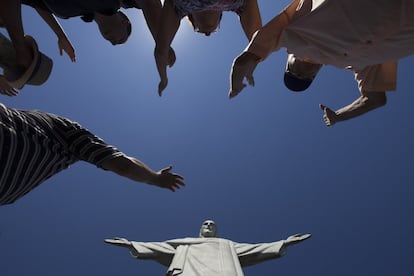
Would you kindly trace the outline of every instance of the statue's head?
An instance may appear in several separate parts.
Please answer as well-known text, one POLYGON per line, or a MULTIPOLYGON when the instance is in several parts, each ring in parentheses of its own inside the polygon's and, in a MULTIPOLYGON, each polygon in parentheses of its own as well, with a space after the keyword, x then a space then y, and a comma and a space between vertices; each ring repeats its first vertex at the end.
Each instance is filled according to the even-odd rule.
POLYGON ((217 228, 215 222, 211 220, 207 220, 203 222, 201 227, 200 230, 199 236, 202 237, 206 238, 209 237, 217 237, 217 228))

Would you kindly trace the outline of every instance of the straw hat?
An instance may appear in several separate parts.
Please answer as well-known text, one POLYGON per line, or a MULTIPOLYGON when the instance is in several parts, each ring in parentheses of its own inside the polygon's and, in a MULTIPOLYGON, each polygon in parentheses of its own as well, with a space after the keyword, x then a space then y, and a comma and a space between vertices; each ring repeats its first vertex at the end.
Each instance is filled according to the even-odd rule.
POLYGON ((19 76, 16 76, 16 73, 11 70, 4 70, 4 74, 9 81, 10 85, 15 88, 20 89, 26 84, 35 85, 40 85, 46 82, 51 72, 53 65, 53 61, 48 57, 39 51, 38 46, 36 42, 33 37, 26 35, 25 38, 25 42, 32 48, 33 52, 33 58, 31 64, 23 74, 19 76))

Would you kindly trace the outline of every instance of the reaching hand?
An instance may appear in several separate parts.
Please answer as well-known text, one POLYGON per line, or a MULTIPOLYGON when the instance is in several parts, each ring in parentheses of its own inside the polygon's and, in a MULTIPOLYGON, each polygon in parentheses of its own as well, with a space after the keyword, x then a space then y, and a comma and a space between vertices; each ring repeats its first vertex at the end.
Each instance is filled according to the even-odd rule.
POLYGON ((3 94, 9 96, 14 96, 18 95, 19 91, 11 86, 7 80, 3 75, 0 75, 0 94, 3 94))
POLYGON ((161 79, 158 86, 158 94, 161 98, 164 89, 167 87, 168 83, 168 79, 165 75, 165 77, 161 76, 161 79))
POLYGON ((323 117, 324 121, 327 126, 331 126, 335 124, 337 121, 336 117, 337 117, 336 113, 329 108, 321 104, 320 105, 321 111, 322 109, 324 113, 323 117))
POLYGON ((176 60, 176 57, 174 49, 171 47, 169 48, 168 59, 168 64, 167 62, 168 67, 172 67, 174 64, 176 60))
POLYGON ((259 61, 259 57, 249 52, 244 52, 236 58, 233 63, 231 71, 231 82, 229 94, 229 98, 232 98, 238 95, 246 85, 244 82, 245 77, 249 85, 254 86, 254 82, 253 73, 259 61))
POLYGON ((285 245, 292 245, 298 243, 307 239, 311 237, 311 234, 296 234, 287 238, 284 242, 285 245))
POLYGON ((63 55, 63 51, 69 56, 72 62, 75 62, 76 60, 75 50, 69 40, 65 37, 66 38, 59 38, 58 41, 59 52, 61 56, 63 55))
POLYGON ((156 177, 152 184, 153 184, 159 187, 168 189, 174 192, 179 189, 183 186, 185 186, 184 182, 184 178, 180 175, 173 173, 170 172, 173 166, 169 166, 161 170, 156 173, 156 177))
POLYGON ((172 67, 175 62, 176 58, 174 50, 170 47, 168 53, 164 54, 156 45, 154 53, 156 64, 160 78, 161 79, 158 86, 158 92, 159 96, 162 96, 163 91, 166 87, 168 83, 167 70, 167 66, 172 67))

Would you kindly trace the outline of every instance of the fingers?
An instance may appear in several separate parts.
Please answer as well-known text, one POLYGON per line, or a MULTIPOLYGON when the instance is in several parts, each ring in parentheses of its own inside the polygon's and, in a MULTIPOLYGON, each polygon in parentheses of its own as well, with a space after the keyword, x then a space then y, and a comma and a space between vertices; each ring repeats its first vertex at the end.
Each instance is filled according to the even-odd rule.
POLYGON ((69 57, 72 62, 76 62, 76 57, 74 53, 75 52, 71 52, 65 51, 66 53, 69 57))
POLYGON ((105 243, 114 244, 118 244, 119 243, 119 239, 115 238, 113 239, 105 239, 104 241, 105 243))
POLYGON ((252 75, 248 75, 247 77, 246 75, 246 78, 248 82, 248 83, 250 86, 254 86, 255 85, 253 76, 252 75))
POLYGON ((244 77, 245 77, 244 73, 242 69, 238 64, 238 59, 236 59, 233 64, 231 71, 231 78, 229 95, 228 95, 230 99, 233 98, 239 94, 243 89, 246 85, 243 82, 244 77))
POLYGON ((72 52, 67 52, 67 53, 70 58, 72 62, 76 62, 76 56, 74 51, 70 51, 72 52))
POLYGON ((331 126, 331 123, 329 119, 325 114, 323 117, 325 125, 327 126, 331 126))
POLYGON ((19 94, 19 90, 18 90, 10 85, 6 78, 2 75, 0 75, 0 94, 2 94, 8 96, 16 96, 19 94))
POLYGON ((253 73, 257 65, 258 61, 257 57, 248 52, 244 52, 235 59, 232 66, 231 73, 231 86, 229 94, 229 98, 232 98, 238 95, 246 86, 243 82, 245 78, 250 86, 254 86, 255 84, 253 73))
POLYGON ((285 240, 285 244, 288 245, 293 245, 303 241, 311 237, 311 234, 295 234, 290 236, 285 240))
POLYGON ((169 172, 172 170, 172 166, 168 166, 168 167, 161 169, 158 173, 159 180, 157 182, 159 183, 158 186, 164 188, 171 190, 173 192, 185 186, 184 179, 184 177, 178 174, 173 173, 169 172))
POLYGON ((172 168, 171 164, 170 166, 167 167, 161 170, 160 173, 163 173, 161 174, 169 172, 172 168))
POLYGON ((168 58, 168 66, 171 67, 175 64, 176 59, 175 50, 174 52, 173 48, 170 47, 168 58))
MULTIPOLYGON (((64 48, 64 50, 71 60, 73 62, 77 61, 76 60, 76 57, 75 50, 71 47, 67 48, 64 48)), ((62 56, 62 53, 61 54, 62 56)))
POLYGON ((131 245, 131 242, 124 238, 120 238, 116 237, 112 239, 104 239, 104 242, 110 244, 115 245, 122 246, 126 247, 131 245))
POLYGON ((17 96, 19 93, 20 92, 16 89, 11 87, 9 88, 0 88, 0 94, 2 94, 8 96, 17 96))
POLYGON ((155 53, 155 57, 157 69, 161 80, 160 81, 158 87, 158 92, 159 96, 162 96, 162 93, 163 91, 166 87, 168 83, 167 73, 168 57, 165 59, 160 55, 156 52, 155 53))
POLYGON ((162 80, 159 82, 158 89, 158 94, 161 98, 163 92, 165 89, 168 83, 168 79, 164 80, 162 80))
POLYGON ((245 76, 241 70, 241 68, 234 65, 233 66, 231 74, 231 83, 230 88, 229 95, 228 95, 230 99, 233 98, 239 94, 246 86, 247 85, 243 83, 243 80, 245 76))
POLYGON ((241 88, 239 87, 236 89, 234 89, 234 86, 232 86, 229 92, 228 96, 230 99, 235 97, 236 96, 242 91, 245 86, 246 88, 246 85, 242 83, 241 88))
POLYGON ((322 111, 323 109, 324 114, 323 115, 323 119, 326 126, 331 126, 335 124, 336 120, 336 113, 326 106, 321 104, 319 106, 322 111))
POLYGON ((311 237, 313 235, 309 234, 303 234, 301 238, 304 240, 305 240, 311 237))
POLYGON ((168 189, 169 189, 173 192, 174 192, 179 189, 185 186, 184 179, 181 175, 175 174, 170 175, 173 177, 172 183, 169 185, 168 189))
POLYGON ((66 55, 67 54, 72 62, 76 62, 76 56, 74 48, 72 46, 63 44, 63 42, 61 43, 59 43, 59 53, 61 57, 65 51, 66 55))

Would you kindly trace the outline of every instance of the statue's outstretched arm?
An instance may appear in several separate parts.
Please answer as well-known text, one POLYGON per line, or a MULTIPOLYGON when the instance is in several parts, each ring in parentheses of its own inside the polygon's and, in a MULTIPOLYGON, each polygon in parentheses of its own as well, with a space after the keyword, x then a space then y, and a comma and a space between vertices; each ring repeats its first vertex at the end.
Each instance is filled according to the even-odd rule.
POLYGON ((303 241, 311 237, 311 234, 296 234, 291 236, 290 236, 284 241, 284 245, 287 246, 293 245, 303 241))
POLYGON ((104 240, 105 242, 106 243, 118 246, 125 247, 129 248, 131 246, 131 242, 124 238, 114 237, 116 238, 110 239, 106 239, 104 240))

